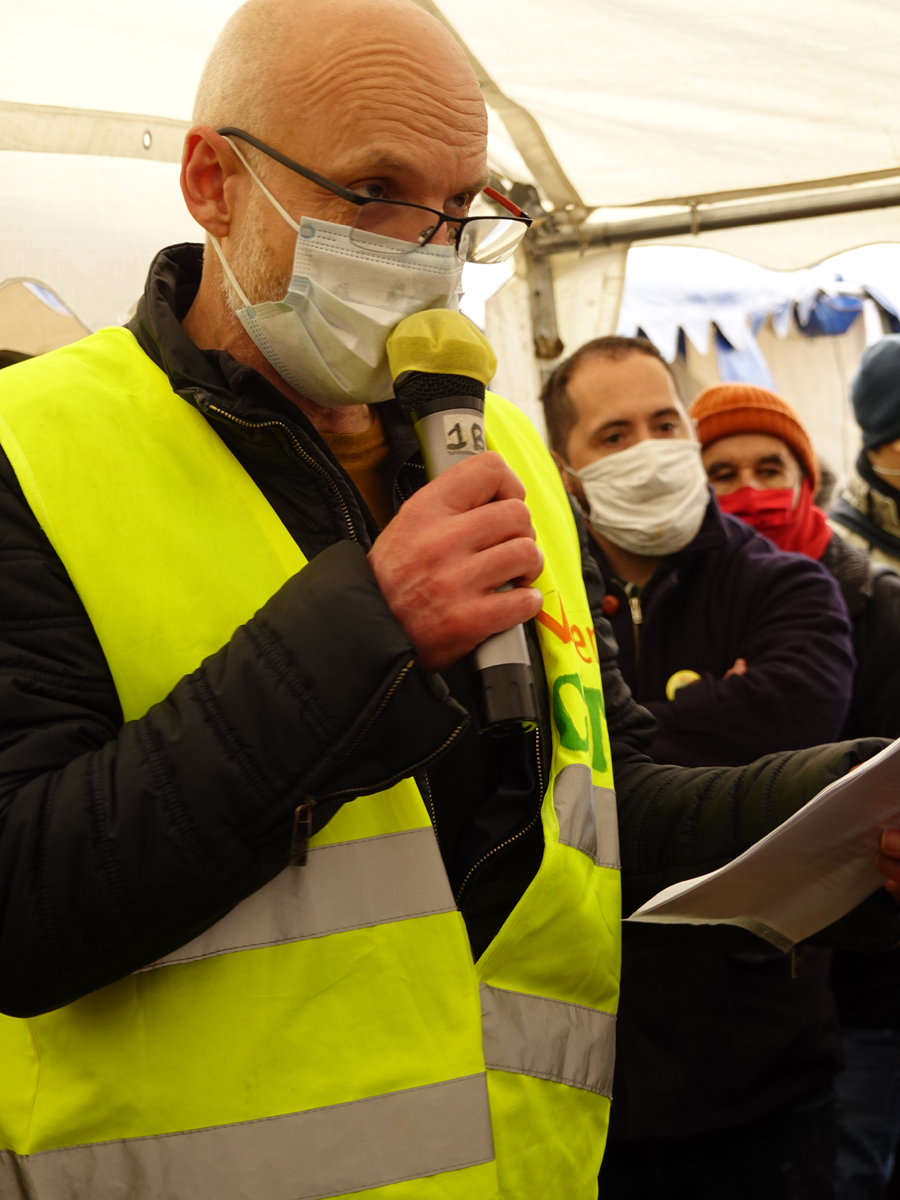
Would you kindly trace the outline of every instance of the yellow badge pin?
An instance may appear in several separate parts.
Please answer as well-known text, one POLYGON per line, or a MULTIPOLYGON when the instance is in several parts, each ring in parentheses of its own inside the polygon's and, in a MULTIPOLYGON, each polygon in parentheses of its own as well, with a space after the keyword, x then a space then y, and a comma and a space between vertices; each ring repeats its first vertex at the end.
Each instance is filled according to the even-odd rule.
POLYGON ((700 674, 692 670, 684 669, 675 672, 668 680, 666 686, 666 696, 669 701, 673 700, 677 691, 683 688, 695 683, 701 679, 700 674))

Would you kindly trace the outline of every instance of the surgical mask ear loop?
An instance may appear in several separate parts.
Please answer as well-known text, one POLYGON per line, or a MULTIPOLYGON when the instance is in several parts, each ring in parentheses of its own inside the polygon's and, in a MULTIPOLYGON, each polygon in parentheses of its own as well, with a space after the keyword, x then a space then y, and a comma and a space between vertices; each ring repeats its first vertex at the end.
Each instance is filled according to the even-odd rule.
MULTIPOLYGON (((299 234, 300 227, 261 181, 238 147, 230 138, 226 139, 250 175, 253 181, 292 229, 299 234)), ((253 307, 251 302, 242 289, 225 257, 219 241, 215 236, 209 235, 211 241, 228 279, 245 308, 253 307)))
POLYGON ((259 178, 239 148, 230 138, 226 138, 239 159, 245 167, 255 183, 295 233, 299 233, 300 226, 290 215, 259 178))
POLYGON ((218 256, 224 271, 228 279, 238 296, 244 308, 253 308, 252 304, 242 289, 225 257, 218 238, 210 234, 208 234, 210 241, 218 256))

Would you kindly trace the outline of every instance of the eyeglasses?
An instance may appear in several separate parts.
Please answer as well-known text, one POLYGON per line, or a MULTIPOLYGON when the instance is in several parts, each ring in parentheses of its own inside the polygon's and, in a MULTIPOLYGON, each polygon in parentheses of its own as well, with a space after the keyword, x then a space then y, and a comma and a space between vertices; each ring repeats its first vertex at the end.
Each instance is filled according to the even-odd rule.
POLYGON ((351 228, 350 240, 369 250, 389 256, 406 254, 432 242, 440 229, 446 225, 448 243, 455 247, 458 257, 465 262, 493 264, 507 259, 521 242, 533 219, 491 187, 484 188, 482 193, 512 214, 508 217, 474 216, 455 218, 439 211, 401 201, 362 196, 301 165, 237 127, 223 127, 216 131, 222 136, 239 138, 296 173, 356 206, 358 210, 351 228), (371 238, 372 234, 406 244, 399 247, 371 238))

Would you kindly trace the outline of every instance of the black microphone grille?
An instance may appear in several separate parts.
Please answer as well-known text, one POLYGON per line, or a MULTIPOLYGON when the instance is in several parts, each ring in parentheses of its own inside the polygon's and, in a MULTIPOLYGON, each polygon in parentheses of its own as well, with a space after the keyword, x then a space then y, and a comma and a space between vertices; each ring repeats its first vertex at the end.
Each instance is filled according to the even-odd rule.
POLYGON ((426 372, 410 371, 403 376, 399 382, 395 383, 395 392, 404 409, 415 408, 428 402, 452 396, 471 396, 479 401, 479 407, 484 403, 485 385, 478 380, 467 376, 426 372))

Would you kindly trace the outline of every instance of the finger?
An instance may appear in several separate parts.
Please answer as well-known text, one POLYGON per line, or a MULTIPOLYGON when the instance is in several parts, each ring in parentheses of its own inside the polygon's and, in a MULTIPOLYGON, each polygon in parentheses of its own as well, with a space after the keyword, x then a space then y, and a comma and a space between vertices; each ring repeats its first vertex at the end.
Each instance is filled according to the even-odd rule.
POLYGON ((889 892, 900 905, 900 884, 887 880, 884 885, 885 890, 889 892))
POLYGON ((469 512, 456 515, 447 521, 447 537, 452 538, 453 550, 476 553, 501 544, 506 541, 518 538, 536 539, 530 511, 521 500, 508 499, 480 507, 469 512))
POLYGON ((889 880, 900 885, 900 859, 895 858, 884 854, 879 854, 876 860, 876 865, 879 871, 889 880))
POLYGON ((543 554, 532 538, 518 538, 484 551, 476 556, 473 563, 473 570, 469 580, 474 589, 487 593, 509 582, 521 580, 528 585, 539 577, 543 569, 543 554))
POLYGON ((543 595, 539 589, 523 587, 504 592, 492 592, 481 598, 473 608, 472 617, 472 629, 477 631, 474 645, 480 644, 485 638, 531 620, 542 608, 544 601, 543 595))
POLYGON ((900 859, 900 829, 888 828, 882 831, 879 844, 879 848, 884 855, 900 859))
POLYGON ((458 463, 429 483, 417 496, 423 496, 428 491, 429 500, 440 504, 455 512, 462 513, 489 503, 493 500, 525 500, 525 488, 498 453, 488 451, 458 463))

